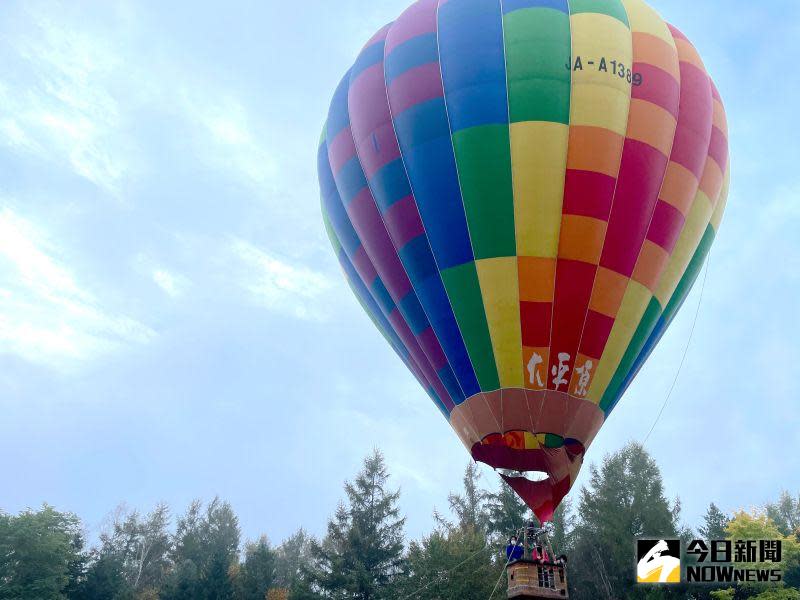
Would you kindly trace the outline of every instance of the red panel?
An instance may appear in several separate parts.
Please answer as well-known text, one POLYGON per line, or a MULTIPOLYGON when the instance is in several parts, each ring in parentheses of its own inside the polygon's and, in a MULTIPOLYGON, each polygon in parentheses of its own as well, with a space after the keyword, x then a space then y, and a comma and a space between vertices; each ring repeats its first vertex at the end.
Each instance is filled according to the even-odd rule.
POLYGON ((680 164, 689 170, 700 180, 703 173, 713 120, 713 107, 710 81, 707 74, 692 64, 681 61, 681 94, 678 125, 672 151, 671 160, 680 164))
POLYGON ((667 157, 648 144, 626 138, 617 188, 600 265, 628 277, 632 274, 649 226, 659 194, 667 165, 667 157))
POLYGON ((360 245, 353 256, 353 264, 356 270, 364 282, 370 287, 378 275, 372 263, 369 258, 363 245, 360 245))
POLYGON ((598 360, 602 357, 602 354, 615 321, 615 319, 589 309, 587 315, 581 344, 580 353, 598 360))
MULTIPOLYGON (((555 389, 552 373, 554 367, 557 374, 560 362, 559 353, 567 353, 571 356, 565 363, 569 368, 564 377, 568 381, 574 364, 575 356, 589 303, 597 266, 583 262, 559 259, 557 264, 555 298, 553 320, 553 338, 551 343, 550 364, 548 371, 548 389, 555 389)), ((557 389, 566 390, 566 382, 557 389)))
POLYGON ((678 109, 680 94, 680 85, 671 74, 653 65, 646 63, 634 63, 634 71, 643 75, 642 85, 632 87, 632 98, 645 100, 663 108, 669 112, 677 119, 679 115, 678 109))
POLYGON ((383 216, 386 226, 390 233, 393 242, 397 248, 401 249, 410 241, 425 233, 424 227, 421 220, 414 197, 409 195, 390 206, 383 216))
POLYGON ((430 326, 418 335, 418 340, 423 351, 430 361, 433 368, 437 372, 447 364, 447 359, 440 345, 433 329, 430 326))
POLYGON ((613 198, 616 181, 613 177, 600 173, 588 171, 569 169, 566 173, 563 209, 563 214, 572 214, 592 217, 607 221, 613 198))
POLYGON ((552 313, 552 304, 540 302, 521 302, 520 304, 522 335, 522 342, 523 346, 534 347, 545 347, 549 345, 550 341, 550 324, 552 313))
POLYGON ((677 208, 663 201, 659 201, 656 206, 651 225, 647 235, 647 239, 657 244, 671 254, 679 237, 685 221, 683 214, 677 208))

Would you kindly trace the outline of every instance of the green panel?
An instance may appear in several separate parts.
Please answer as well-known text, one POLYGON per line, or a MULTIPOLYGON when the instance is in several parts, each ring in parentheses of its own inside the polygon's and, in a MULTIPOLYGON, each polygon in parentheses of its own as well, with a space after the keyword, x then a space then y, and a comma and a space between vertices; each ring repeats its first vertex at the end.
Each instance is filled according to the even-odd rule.
POLYGON ((332 226, 328 215, 323 206, 322 209, 322 214, 324 227, 331 243, 334 251, 337 256, 342 249, 341 243, 335 233, 332 226))
POLYGON ((550 448, 561 448, 564 444, 564 439, 560 436, 553 434, 547 433, 545 436, 545 447, 550 448))
POLYGON ((625 8, 620 0, 569 0, 569 6, 571 14, 588 13, 598 13, 607 15, 617 19, 623 23, 629 28, 630 26, 625 8))
POLYGON ((453 134, 453 143, 458 167, 461 189, 472 245, 476 260, 516 255, 514 212, 509 133, 508 124, 479 126, 462 130, 453 134))
POLYGON ((501 388, 486 317, 475 263, 471 262, 441 272, 442 278, 467 349, 482 391, 491 391, 501 388))
POLYGON ((571 54, 571 38, 569 16, 560 11, 546 8, 530 8, 509 12, 504 18, 504 25, 510 116, 511 122, 539 121, 556 122, 569 124, 571 72, 567 67, 571 54))
POLYGON ((645 323, 654 316, 650 313, 654 303, 660 307, 657 301, 653 299, 628 348, 622 362, 616 372, 600 403, 600 408, 605 411, 616 403, 628 373, 638 358, 644 346, 653 334, 659 321, 663 321, 662 334, 666 331, 686 299, 696 280, 715 239, 715 231, 710 224, 706 230, 676 289, 666 307, 661 315, 656 315, 649 327, 645 323), (639 339, 640 331, 644 337, 644 326, 649 329, 643 341, 639 339), (634 353, 633 347, 641 343, 639 350, 634 353), (634 356, 628 363, 629 353, 634 356))

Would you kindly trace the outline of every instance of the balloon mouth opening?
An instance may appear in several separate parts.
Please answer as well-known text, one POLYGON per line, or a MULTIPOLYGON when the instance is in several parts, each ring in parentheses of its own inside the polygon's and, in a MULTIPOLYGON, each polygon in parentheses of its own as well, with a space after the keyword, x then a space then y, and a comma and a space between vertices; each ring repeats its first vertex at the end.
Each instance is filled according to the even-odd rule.
POLYGON ((539 483, 550 479, 550 475, 546 472, 534 470, 535 471, 526 471, 510 470, 507 474, 509 477, 525 479, 533 483, 539 483))
POLYGON ((556 463, 573 462, 582 458, 586 450, 584 445, 580 441, 549 433, 535 433, 517 430, 490 434, 472 446, 471 452, 474 459, 496 468, 522 473, 528 480, 537 481, 543 473, 546 479, 553 471, 556 463))

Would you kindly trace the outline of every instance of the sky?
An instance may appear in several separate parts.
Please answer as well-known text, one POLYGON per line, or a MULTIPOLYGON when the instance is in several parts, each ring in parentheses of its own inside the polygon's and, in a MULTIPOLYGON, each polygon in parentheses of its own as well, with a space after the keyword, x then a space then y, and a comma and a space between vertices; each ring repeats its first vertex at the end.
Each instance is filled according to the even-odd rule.
MULTIPOLYGON (((430 530, 433 508, 446 509, 448 491, 457 489, 469 459, 461 443, 352 298, 326 238, 320 217, 316 165, 318 139, 335 85, 371 34, 406 8, 406 0, 312 0, 303 3, 250 0, 209 1, 99 0, 66 1, 10 0, 0 6, 0 300, 0 509, 12 512, 46 503, 79 514, 94 537, 120 503, 146 511, 163 500, 180 512, 192 499, 219 496, 233 503, 246 539, 265 533, 278 542, 301 525, 319 535, 367 453, 377 446, 384 452, 393 485, 400 488, 408 538, 430 530)), ((711 500, 727 511, 763 505, 785 489, 800 492, 800 318, 800 150, 796 103, 800 93, 800 5, 794 0, 771 0, 768 6, 746 0, 653 0, 652 4, 694 42, 722 93, 730 123, 732 183, 727 213, 710 258, 702 300, 698 284, 677 320, 587 453, 588 464, 648 434, 676 376, 696 315, 696 326, 672 395, 646 446, 661 467, 668 495, 681 498, 684 522, 696 527, 711 500)), ((486 485, 498 484, 490 468, 481 468, 486 485)), ((585 467, 574 493, 588 478, 585 467)))

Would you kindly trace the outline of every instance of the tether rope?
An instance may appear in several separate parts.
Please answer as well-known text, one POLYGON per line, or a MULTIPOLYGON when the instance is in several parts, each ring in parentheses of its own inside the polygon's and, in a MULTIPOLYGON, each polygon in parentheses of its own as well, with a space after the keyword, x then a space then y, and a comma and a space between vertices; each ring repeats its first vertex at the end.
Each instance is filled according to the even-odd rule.
POLYGON ((690 333, 676 374, 665 399, 658 414, 649 431, 641 444, 645 446, 660 420, 669 401, 674 391, 686 359, 693 338, 702 304, 704 294, 711 256, 709 251, 709 255, 706 257, 703 280, 700 291, 700 295, 690 333))

